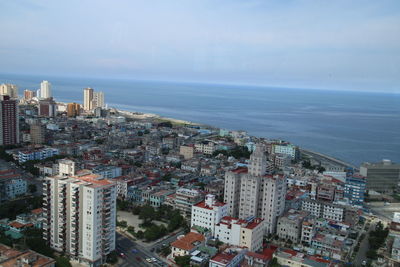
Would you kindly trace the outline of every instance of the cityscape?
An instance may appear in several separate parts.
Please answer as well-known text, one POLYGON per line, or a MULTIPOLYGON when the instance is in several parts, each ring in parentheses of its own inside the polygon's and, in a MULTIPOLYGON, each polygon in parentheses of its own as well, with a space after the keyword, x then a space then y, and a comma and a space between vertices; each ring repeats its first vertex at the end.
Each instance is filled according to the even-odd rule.
POLYGON ((16 0, 0 2, 0 243, 0 267, 400 267, 400 2, 396 0, 348 0, 344 1, 302 0, 170 0, 86 1, 16 0))
POLYGON ((92 88, 82 88, 82 104, 57 102, 53 97, 53 85, 47 80, 41 82, 37 91, 25 90, 20 98, 18 84, 0 84, 1 130, 1 247, 2 253, 1 262, 5 266, 16 266, 17 262, 25 262, 39 266, 276 266, 360 266, 378 262, 394 265, 400 257, 398 253, 400 213, 394 211, 400 208, 399 196, 396 192, 400 175, 400 165, 387 160, 353 166, 335 158, 307 150, 285 141, 250 136, 244 131, 235 131, 135 112, 129 112, 107 107, 105 94, 92 88))

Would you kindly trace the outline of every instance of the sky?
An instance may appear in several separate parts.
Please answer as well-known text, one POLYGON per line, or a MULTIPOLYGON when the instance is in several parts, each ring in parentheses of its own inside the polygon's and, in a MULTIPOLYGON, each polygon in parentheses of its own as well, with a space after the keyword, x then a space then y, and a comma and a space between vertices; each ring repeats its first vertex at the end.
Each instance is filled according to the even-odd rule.
POLYGON ((178 81, 197 81, 211 83, 247 84, 307 88, 400 92, 400 0, 337 0, 333 1, 305 0, 146 0, 73 0, 65 1, 43 0, 0 0, 0 73, 80 76, 178 81))

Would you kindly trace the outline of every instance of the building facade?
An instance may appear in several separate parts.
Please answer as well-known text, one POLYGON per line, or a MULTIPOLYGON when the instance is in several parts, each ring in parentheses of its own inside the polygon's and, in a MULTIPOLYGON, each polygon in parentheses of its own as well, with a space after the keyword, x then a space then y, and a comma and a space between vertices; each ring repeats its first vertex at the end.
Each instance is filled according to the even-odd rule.
POLYGON ((91 266, 99 266, 104 263, 108 254, 115 249, 116 204, 116 188, 115 184, 97 175, 87 172, 83 172, 70 176, 58 176, 45 178, 43 191, 44 199, 43 209, 45 220, 43 225, 44 233, 44 238, 53 250, 68 254, 73 259, 91 266))
POLYGON ((19 143, 19 135, 20 137, 19 128, 18 105, 17 101, 12 99, 8 96, 0 96, 0 145, 14 145, 19 143))
POLYGON ((286 184, 286 177, 279 175, 272 176, 265 173, 268 165, 264 146, 258 145, 250 158, 250 162, 248 166, 248 171, 244 168, 240 168, 225 174, 225 193, 224 200, 229 207, 230 216, 237 216, 241 219, 245 219, 252 216, 265 219, 265 233, 274 233, 276 230, 276 223, 277 217, 281 216, 284 211, 285 206, 286 184))
POLYGON ((400 177, 400 164, 396 164, 388 160, 383 160, 382 162, 374 163, 363 163, 360 167, 360 175, 367 177, 367 181, 366 185, 368 190, 373 190, 382 193, 391 193, 398 188, 400 177))
POLYGON ((90 88, 85 88, 84 91, 84 99, 83 108, 85 111, 89 111, 89 110, 93 109, 93 103, 94 93, 94 89, 90 88))

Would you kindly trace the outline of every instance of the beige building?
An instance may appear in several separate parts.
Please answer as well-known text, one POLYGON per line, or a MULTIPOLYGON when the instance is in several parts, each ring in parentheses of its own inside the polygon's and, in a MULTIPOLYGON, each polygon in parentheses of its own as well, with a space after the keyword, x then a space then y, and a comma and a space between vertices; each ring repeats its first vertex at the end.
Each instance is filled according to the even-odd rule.
POLYGON ((265 174, 268 166, 264 147, 258 145, 250 158, 248 169, 244 168, 239 168, 225 174, 225 193, 224 200, 228 205, 228 210, 231 216, 243 219, 253 216, 264 219, 265 223, 266 233, 274 233, 276 230, 276 223, 277 217, 281 216, 284 211, 286 190, 286 177, 278 175, 273 176, 265 174))
POLYGON ((77 103, 68 103, 67 106, 67 116, 70 117, 75 117, 80 115, 80 111, 81 105, 77 103))
POLYGON ((38 122, 35 123, 30 125, 30 140, 32 144, 44 144, 45 142, 45 132, 46 130, 45 125, 43 125, 38 122))
POLYGON ((307 216, 309 216, 309 212, 303 211, 299 211, 291 209, 278 219, 277 228, 277 236, 283 240, 290 240, 295 244, 300 242, 301 240, 302 223, 307 216))
POLYGON ((193 158, 194 152, 194 147, 189 145, 181 145, 180 148, 180 152, 179 154, 183 156, 185 160, 193 158))

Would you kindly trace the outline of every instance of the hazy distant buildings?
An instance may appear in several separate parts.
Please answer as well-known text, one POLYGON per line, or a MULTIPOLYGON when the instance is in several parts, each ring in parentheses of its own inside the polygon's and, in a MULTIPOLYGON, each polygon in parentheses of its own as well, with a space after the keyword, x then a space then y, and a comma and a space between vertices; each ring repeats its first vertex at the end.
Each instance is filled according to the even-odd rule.
POLYGON ((17 85, 11 84, 0 84, 0 95, 7 95, 11 97, 9 98, 14 98, 14 99, 18 98, 18 89, 17 85))
POLYGON ((104 100, 104 93, 102 92, 95 92, 93 88, 84 88, 84 103, 83 107, 85 111, 94 110, 92 109, 100 108, 104 108, 105 105, 104 100))
POLYGON ((84 88, 84 100, 83 109, 86 111, 88 111, 92 109, 93 108, 93 104, 94 90, 91 88, 84 88))
POLYGON ((228 204, 229 214, 234 217, 238 216, 239 218, 244 219, 255 216, 265 220, 266 233, 274 233, 276 229, 276 219, 284 212, 286 189, 286 180, 283 176, 277 175, 276 176, 266 175, 267 166, 267 160, 264 147, 258 144, 251 156, 248 170, 245 168, 240 168, 225 174, 225 192, 224 201, 228 204))
POLYGON ((38 98, 44 99, 51 98, 52 96, 52 92, 51 83, 47 82, 49 81, 43 80, 40 87, 40 95, 38 95, 38 98))
POLYGON ((35 97, 35 92, 31 90, 24 90, 24 99, 25 101, 29 101, 32 100, 33 97, 35 97))
POLYGON ((67 116, 70 117, 75 117, 80 115, 80 111, 81 107, 80 104, 76 103, 68 103, 67 106, 67 116))
POLYGON ((18 104, 16 100, 12 99, 8 96, 0 96, 0 145, 13 145, 19 143, 19 127, 18 108, 18 104))
POLYGON ((372 190, 383 193, 391 193, 398 187, 400 178, 400 164, 396 164, 388 160, 383 160, 382 162, 374 163, 363 163, 360 167, 360 174, 367 177, 367 190, 372 190))
POLYGON ((102 92, 94 92, 93 95, 93 105, 92 109, 99 108, 104 108, 105 104, 104 103, 104 93, 102 92))
POLYGON ((114 183, 88 171, 82 171, 74 175, 49 177, 45 178, 43 191, 44 199, 43 209, 45 220, 43 225, 44 233, 44 238, 52 249, 69 255, 72 259, 77 260, 90 266, 99 266, 104 263, 107 255, 115 249, 116 205, 116 187, 114 183))

